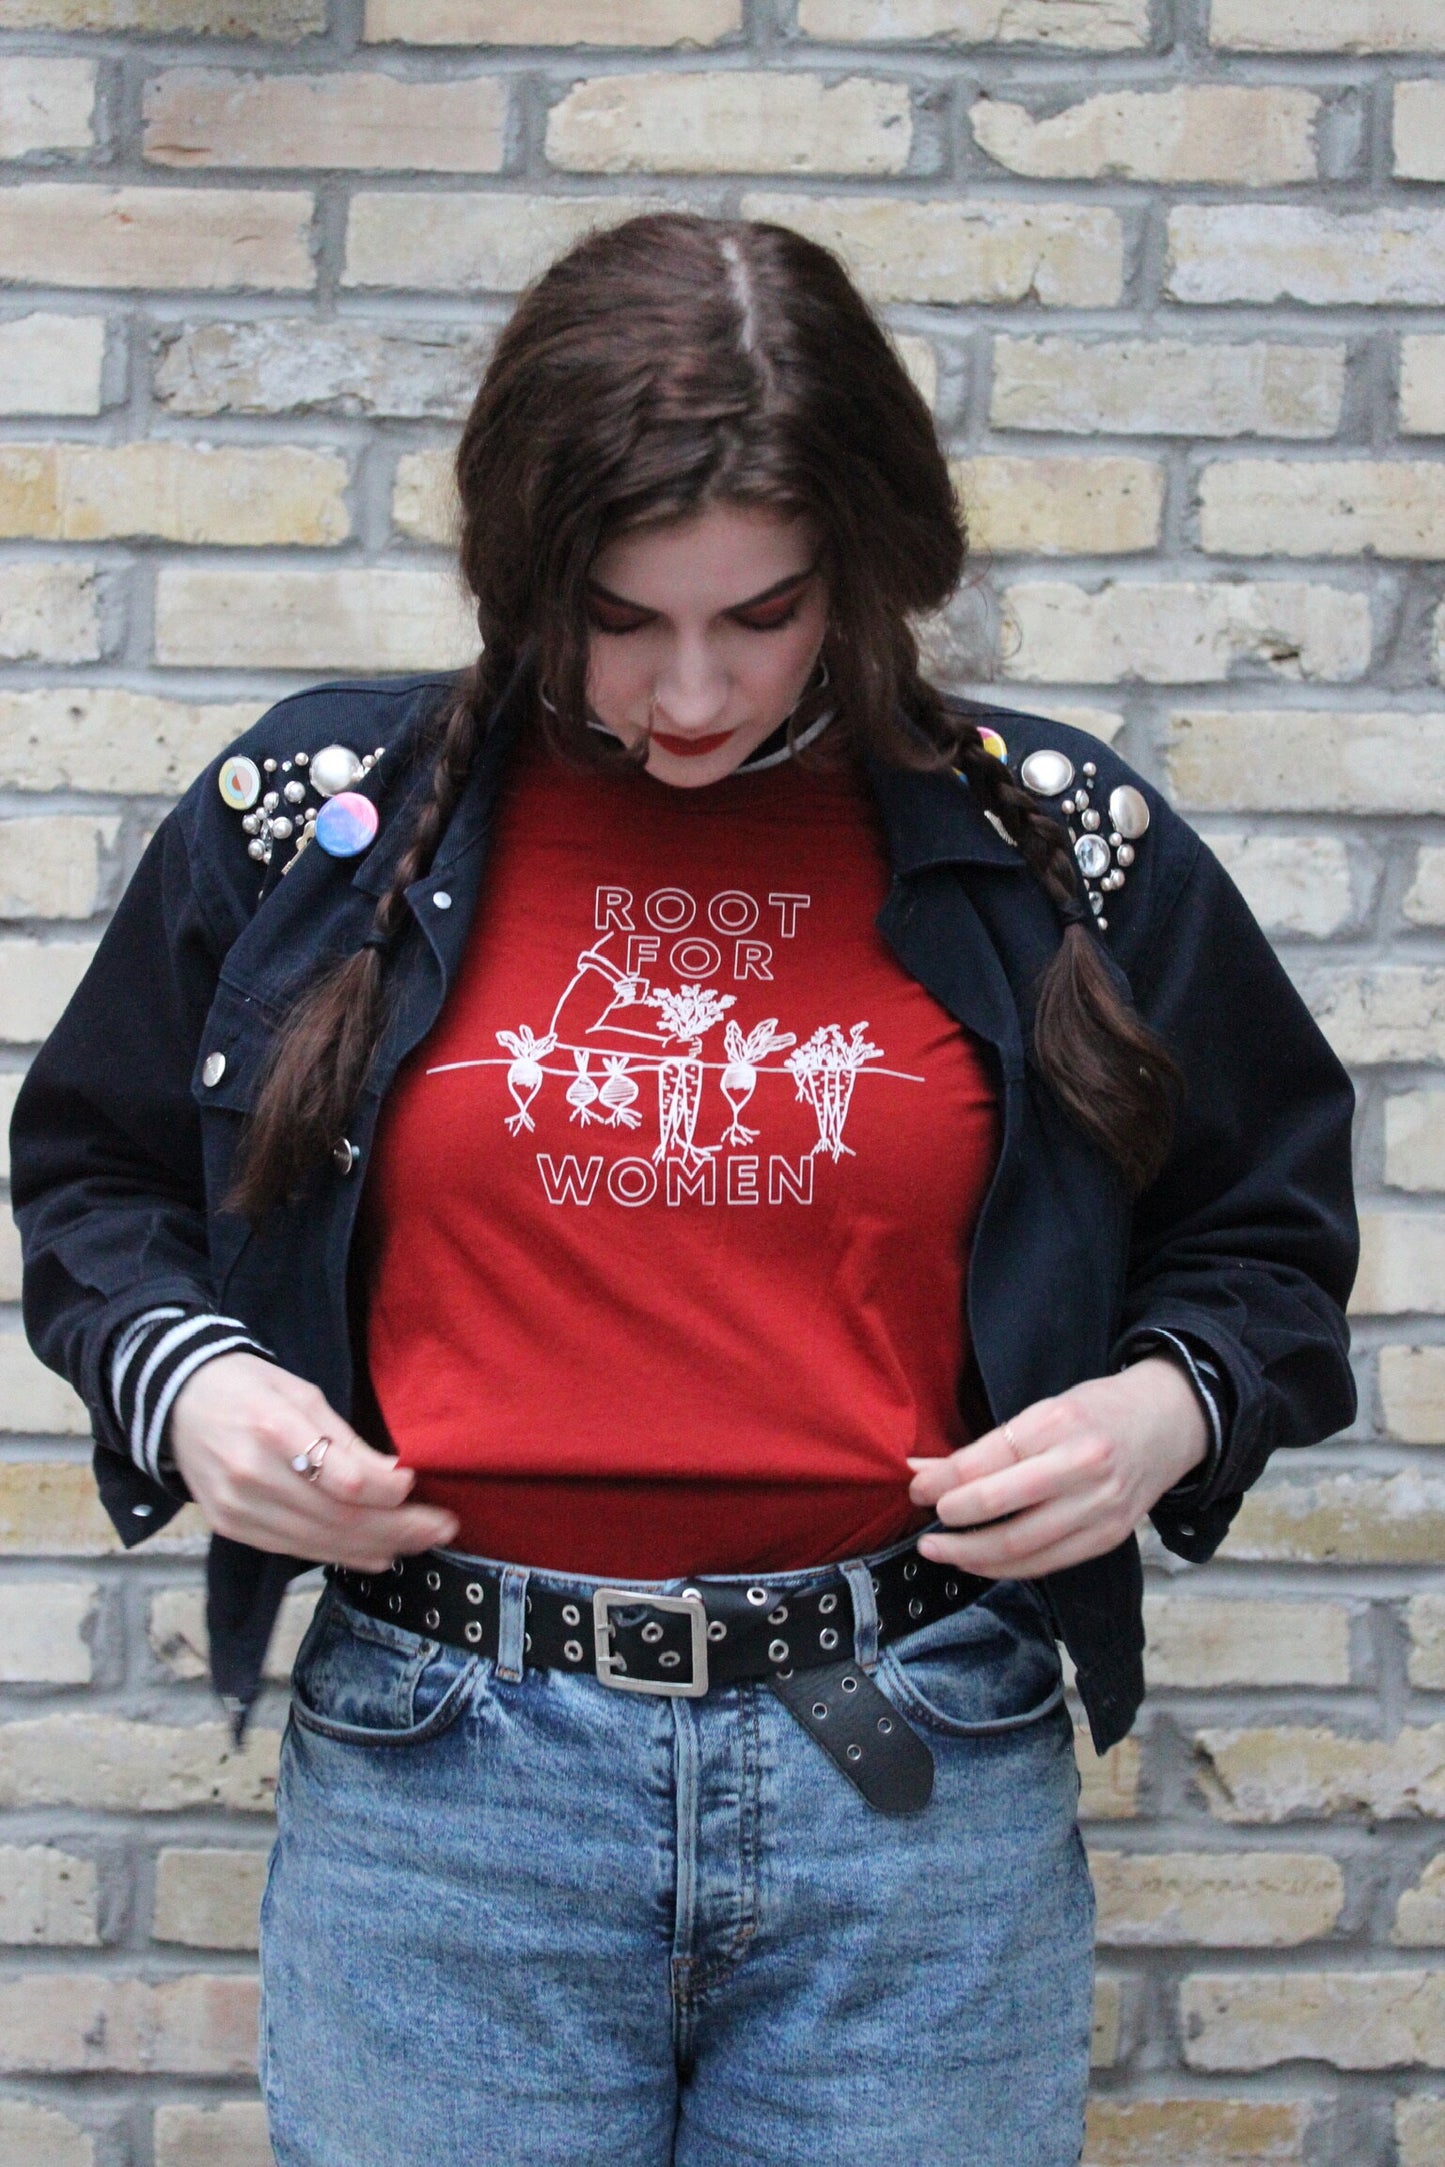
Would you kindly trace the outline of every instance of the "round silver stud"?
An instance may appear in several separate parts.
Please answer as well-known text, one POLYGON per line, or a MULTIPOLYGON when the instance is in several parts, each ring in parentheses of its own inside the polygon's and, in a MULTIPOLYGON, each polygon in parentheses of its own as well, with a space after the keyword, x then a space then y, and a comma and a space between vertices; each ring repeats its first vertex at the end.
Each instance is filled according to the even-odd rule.
POLYGON ((812 1715, 817 1720, 823 1720, 828 1714, 827 1703, 819 1701, 812 1704, 812 1715))
POLYGON ((707 1639, 711 1642, 719 1642, 726 1637, 727 1629, 726 1624, 719 1620, 715 1620, 710 1622, 707 1628, 707 1639))
POLYGON ((775 1663, 780 1663, 786 1661, 790 1652, 788 1643, 780 1638, 775 1638, 769 1643, 768 1652, 769 1660, 775 1663))
POLYGON ((484 1593, 483 1584, 473 1581, 467 1585, 466 1594, 467 1600, 474 1605, 482 1604, 484 1593))
POLYGON ((1074 803, 1078 811, 1082 812, 1090 806, 1091 800, 1088 794, 1082 789, 1075 793, 1074 803))
POLYGON ((472 1644, 480 1642, 482 1635, 482 1627, 479 1621, 472 1620, 467 1622, 464 1628, 464 1634, 467 1641, 472 1644))
POLYGON ((270 773, 276 770, 278 763, 274 757, 268 757, 263 760, 263 768, 266 772, 270 773))
POLYGON ((303 802, 306 793, 304 784, 293 779, 284 786, 282 795, 287 802, 297 806, 303 802))
POLYGON ((272 833, 275 839, 282 841, 288 840, 291 836, 293 831, 293 823, 290 817, 280 813, 272 822, 272 833))
POLYGON ((436 1629, 440 1623, 440 1614, 435 1608, 425 1611, 425 1623, 429 1629, 436 1629))
POLYGON ((923 1600, 917 1596, 910 1600, 908 1607, 910 1617, 916 1619, 922 1616, 924 1608, 923 1600))
POLYGON ((202 1083, 209 1088, 213 1088, 221 1081, 226 1069, 226 1058, 223 1052, 215 1051, 207 1056, 202 1068, 202 1083))
POLYGON ((663 1627, 653 1620, 642 1627, 640 1636, 643 1642, 649 1645, 654 1645, 663 1638, 663 1627))
POLYGON ((1085 830, 1090 832, 1097 831, 1100 826, 1100 815, 1095 811, 1091 809, 1085 811, 1081 816, 1081 825, 1085 830))
POLYGON ((1116 857, 1120 866, 1128 868, 1134 864, 1136 855, 1133 846, 1126 842, 1121 842, 1116 848, 1116 857))
POLYGON ((769 1599, 768 1593, 764 1588, 757 1586, 750 1586, 746 1592, 746 1600, 757 1608, 766 1604, 769 1599))
POLYGON ((319 750, 311 759, 311 778, 313 786, 320 795, 328 798, 353 789, 363 772, 361 759, 352 749, 338 744, 331 744, 319 750))
POLYGON ((855 1743, 848 1746, 846 1750, 847 1758, 852 1762, 856 1762, 862 1758, 862 1749, 855 1743))
POLYGON ((1108 806, 1111 823, 1127 841, 1136 841, 1146 832, 1150 824, 1150 809, 1142 793, 1134 785, 1119 785, 1111 792, 1108 806))
POLYGON ((945 1584, 945 1595, 950 1600, 956 1598, 959 1592, 959 1585, 957 1581, 950 1579, 945 1584))
POLYGON ((851 1675, 847 1675, 841 1681, 842 1689, 846 1692, 853 1692, 857 1690, 858 1680, 851 1675))
POLYGON ((904 1564, 902 1577, 907 1581, 911 1581, 917 1577, 918 1565, 916 1561, 911 1560, 904 1564))
POLYGON ((574 1639, 568 1639, 564 1644, 564 1653, 568 1660, 574 1662, 581 1661, 583 1654, 582 1644, 574 1639))
POLYGON ((890 1734, 893 1728, 893 1723, 891 1718, 883 1717, 878 1720, 878 1728, 880 1732, 885 1735, 890 1734))
POLYGON ((280 802, 279 793, 273 790, 266 793, 261 800, 262 810, 269 813, 278 810, 280 802))
POLYGON ((398 1594, 394 1594, 388 1598, 388 1609, 394 1614, 399 1614, 402 1607, 402 1597, 398 1594))
POLYGON ((657 1657, 660 1667, 670 1669, 678 1667, 680 1660, 680 1654, 674 1650, 665 1650, 657 1657))
POLYGON ((830 1615, 837 1607, 838 1598, 836 1592, 828 1592, 820 1597, 818 1605, 819 1614, 830 1615))
POLYGON ((1110 868, 1110 856, 1108 847, 1100 835, 1086 834, 1078 839, 1074 847, 1076 860, 1083 875, 1088 879, 1100 879, 1110 868))
POLYGON ((429 1590, 435 1591, 439 1589, 441 1584, 440 1574, 434 1570, 428 1570, 426 1577, 426 1584, 429 1590))
POLYGON ((1022 763, 1019 771, 1021 780, 1035 794, 1047 797, 1058 796, 1068 788, 1074 777, 1073 763, 1062 752, 1050 749, 1041 749, 1027 756, 1022 763))
POLYGON ((784 1602, 768 1614, 768 1622, 775 1625, 786 1623, 789 1615, 788 1607, 784 1602))
POLYGON ((563 1604, 562 1613, 563 1623, 574 1627, 580 1624, 580 1612, 578 1606, 571 1603, 563 1604))
POLYGON ((1065 798, 1061 804, 1061 810, 1067 816, 1072 817, 1076 809, 1075 801, 1071 798, 1065 798))
POLYGON ((831 1628, 824 1628, 819 1635, 819 1643, 821 1647, 831 1650, 837 1646, 839 1637, 837 1631, 831 1628))
POLYGON ((684 1599, 702 1601, 701 1591, 697 1587, 689 1585, 682 1590, 684 1599))
POLYGON ((360 1154, 356 1147, 347 1139, 343 1138, 332 1150, 332 1162, 338 1173, 344 1176, 350 1174, 359 1158, 360 1154))
POLYGON ((444 911, 449 910, 452 904, 451 894, 445 890, 436 890, 432 897, 433 906, 439 910, 444 911))

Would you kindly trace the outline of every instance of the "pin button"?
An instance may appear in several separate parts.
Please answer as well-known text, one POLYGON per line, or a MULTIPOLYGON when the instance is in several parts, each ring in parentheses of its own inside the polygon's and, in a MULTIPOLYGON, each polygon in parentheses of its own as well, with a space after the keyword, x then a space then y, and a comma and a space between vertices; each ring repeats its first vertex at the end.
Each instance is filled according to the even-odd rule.
POLYGON ((433 894, 432 901, 435 908, 445 911, 452 906, 452 896, 447 890, 438 890, 433 894))
POLYGON ((226 1056, 222 1053, 216 1050, 206 1057, 202 1070, 202 1082, 207 1087, 214 1087, 221 1081, 226 1069, 226 1056))
POLYGON ((334 1148, 332 1154, 333 1164, 341 1175, 348 1175, 352 1170, 360 1155, 356 1147, 347 1139, 342 1139, 334 1148))

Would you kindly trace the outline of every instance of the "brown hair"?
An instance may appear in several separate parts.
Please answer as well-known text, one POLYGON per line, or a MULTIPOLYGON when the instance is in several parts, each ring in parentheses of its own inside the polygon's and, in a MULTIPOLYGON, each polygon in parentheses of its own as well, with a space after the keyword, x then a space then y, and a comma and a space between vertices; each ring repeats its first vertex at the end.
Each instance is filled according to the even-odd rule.
POLYGON ((343 1137, 385 1024, 387 958, 407 922, 405 888, 425 874, 505 688, 529 665, 546 700, 529 720, 565 758, 604 763, 618 755, 587 723, 585 581, 592 559, 612 535, 727 500, 816 520, 829 599, 826 690, 806 693, 788 723, 797 735, 830 703, 848 742, 902 765, 961 767, 980 804, 1001 822, 1067 923, 1039 987, 1032 1044, 1037 1062, 1070 1117, 1142 1188, 1166 1154, 1177 1072, 1165 1049, 1121 999, 1082 910, 1077 870, 1063 829, 983 746, 976 723, 922 679, 910 617, 939 609, 956 587, 966 560, 966 530, 928 408, 836 256, 787 227, 677 212, 639 216, 576 243, 524 293, 500 337, 461 434, 455 460, 462 572, 475 599, 483 651, 436 714, 419 757, 432 768, 417 817, 363 946, 304 992, 279 1034, 243 1142, 241 1174, 226 1204, 253 1219, 293 1191, 343 1137))

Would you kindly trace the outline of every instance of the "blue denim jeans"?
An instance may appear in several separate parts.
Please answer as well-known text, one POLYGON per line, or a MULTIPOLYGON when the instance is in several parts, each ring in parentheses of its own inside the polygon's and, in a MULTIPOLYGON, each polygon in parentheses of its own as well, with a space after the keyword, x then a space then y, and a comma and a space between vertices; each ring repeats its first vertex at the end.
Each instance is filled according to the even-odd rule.
MULTIPOLYGON (((261 1927, 263 2088, 279 2167, 875 2167, 1074 2167, 1080 2155, 1091 2021, 1093 1896, 1076 1822, 1078 1781, 1057 1653, 1039 1597, 1015 1581, 887 1647, 873 1677, 934 1751, 936 1791, 921 1815, 891 1819, 874 1812, 763 1684, 715 1688, 700 1700, 623 1694, 584 1674, 525 1669, 460 1651, 357 1612, 328 1583, 295 1665, 261 1927)), ((548 1573, 533 1576, 588 1601, 597 1581, 548 1573)), ((805 1587, 817 1574, 768 1575, 769 1588, 805 1587)), ((516 1652, 526 1575, 511 1582, 516 1652)))

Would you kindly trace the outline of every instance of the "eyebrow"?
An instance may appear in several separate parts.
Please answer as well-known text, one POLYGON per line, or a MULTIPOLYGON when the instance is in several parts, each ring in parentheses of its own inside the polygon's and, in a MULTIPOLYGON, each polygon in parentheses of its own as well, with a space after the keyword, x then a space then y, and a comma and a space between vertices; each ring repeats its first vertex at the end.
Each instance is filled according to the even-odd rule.
MULTIPOLYGON (((801 583, 816 571, 821 560, 820 556, 800 571, 787 576, 761 592, 729 606, 723 614, 733 614, 739 611, 756 607, 781 595, 801 583)), ((648 615, 658 614, 645 605, 617 593, 594 579, 589 578, 587 584, 589 591, 619 606, 648 615)))

